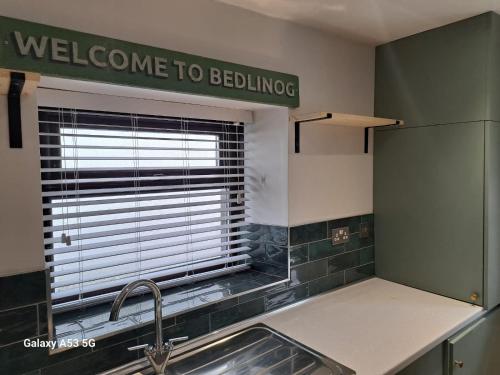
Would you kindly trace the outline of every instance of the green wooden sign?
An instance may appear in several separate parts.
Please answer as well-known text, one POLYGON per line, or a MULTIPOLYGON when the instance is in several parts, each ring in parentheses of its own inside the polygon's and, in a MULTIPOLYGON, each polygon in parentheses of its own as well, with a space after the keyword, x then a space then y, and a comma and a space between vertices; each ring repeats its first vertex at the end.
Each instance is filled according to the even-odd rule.
POLYGON ((293 107, 299 106, 299 82, 297 76, 193 55, 55 27, 0 16, 0 67, 10 69, 37 72, 43 75, 94 81, 226 98, 293 107))

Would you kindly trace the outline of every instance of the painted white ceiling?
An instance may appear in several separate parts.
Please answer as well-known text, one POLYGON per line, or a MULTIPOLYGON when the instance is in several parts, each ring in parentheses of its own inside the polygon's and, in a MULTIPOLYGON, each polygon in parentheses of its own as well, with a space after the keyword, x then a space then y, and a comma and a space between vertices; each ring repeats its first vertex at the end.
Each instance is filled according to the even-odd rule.
POLYGON ((500 0, 214 0, 239 7, 272 17, 290 21, 346 37, 350 39, 374 45, 380 44, 466 18, 492 10, 500 13, 500 0))

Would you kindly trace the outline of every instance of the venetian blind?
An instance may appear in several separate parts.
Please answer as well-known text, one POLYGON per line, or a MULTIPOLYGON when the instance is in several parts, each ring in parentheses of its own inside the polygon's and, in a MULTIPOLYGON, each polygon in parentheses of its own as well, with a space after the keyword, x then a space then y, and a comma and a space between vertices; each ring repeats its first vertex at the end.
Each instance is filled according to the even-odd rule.
POLYGON ((44 241, 46 264, 50 272, 51 297, 54 311, 69 309, 86 304, 112 299, 126 283, 141 278, 152 278, 163 288, 249 268, 248 241, 244 235, 247 215, 244 168, 245 161, 243 125, 238 123, 88 111, 73 109, 39 107, 39 125, 44 241))

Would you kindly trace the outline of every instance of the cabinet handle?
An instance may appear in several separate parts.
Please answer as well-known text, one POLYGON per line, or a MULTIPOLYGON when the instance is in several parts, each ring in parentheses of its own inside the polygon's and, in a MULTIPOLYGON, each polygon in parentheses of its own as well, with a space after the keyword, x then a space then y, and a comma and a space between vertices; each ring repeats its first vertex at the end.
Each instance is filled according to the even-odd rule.
POLYGON ((455 360, 454 363, 455 367, 459 368, 463 368, 464 366, 464 362, 459 360, 455 360))
POLYGON ((479 294, 475 292, 470 295, 470 299, 473 303, 477 302, 479 298, 479 294))

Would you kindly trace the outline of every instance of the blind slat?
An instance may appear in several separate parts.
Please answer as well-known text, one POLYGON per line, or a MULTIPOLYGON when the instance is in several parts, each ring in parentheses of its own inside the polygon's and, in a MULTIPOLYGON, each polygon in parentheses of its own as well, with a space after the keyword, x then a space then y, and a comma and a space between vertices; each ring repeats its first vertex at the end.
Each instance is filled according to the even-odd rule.
POLYGON ((183 217, 189 218, 195 216, 216 213, 239 211, 248 210, 248 207, 244 206, 233 206, 235 207, 222 208, 207 210, 202 210, 190 212, 186 212, 171 214, 163 214, 134 217, 120 219, 104 220, 88 222, 83 223, 83 222, 72 224, 65 224, 54 226, 47 226, 43 228, 44 233, 47 233, 59 231, 67 231, 75 229, 79 229, 96 227, 100 227, 120 224, 139 223, 157 220, 176 218, 183 217))
MULTIPOLYGON (((46 261, 47 266, 53 267, 75 263, 118 256, 137 253, 137 247, 135 246, 130 248, 104 252, 100 252, 96 254, 89 254, 86 252, 78 252, 78 254, 71 258, 65 258, 55 261, 46 261)), ((193 252, 207 250, 215 248, 215 244, 207 243, 209 240, 204 240, 205 245, 197 246, 191 246, 188 251, 184 249, 177 252, 172 251, 171 248, 176 246, 165 246, 164 244, 146 247, 141 247, 141 251, 144 255, 153 250, 159 250, 163 249, 167 252, 168 250, 168 256, 181 254, 187 252, 193 252)), ((216 247, 225 247, 245 244, 251 241, 249 239, 245 238, 229 241, 219 241, 226 236, 219 236, 211 240, 219 240, 216 247)), ((192 243, 185 242, 180 246, 192 245, 192 243)))
MULTIPOLYGON (((106 278, 119 276, 136 273, 140 273, 140 278, 148 278, 163 277, 180 273, 186 273, 195 271, 198 269, 202 269, 211 267, 250 259, 249 254, 244 254, 242 255, 232 256, 211 260, 189 264, 171 267, 162 270, 154 271, 150 271, 150 270, 158 267, 153 267, 146 269, 147 272, 143 272, 140 268, 124 273, 118 271, 105 274, 99 273, 94 276, 84 276, 82 279, 81 275, 75 275, 74 279, 70 281, 53 282, 52 287, 55 288, 59 288, 73 286, 77 286, 80 292, 84 293, 95 290, 106 289, 116 285, 123 285, 123 279, 127 279, 127 277, 121 278, 119 280, 105 281, 100 282, 98 285, 80 288, 79 284, 87 283, 91 281, 98 281, 106 278)), ((64 290, 65 292, 72 289, 70 288, 64 290)))
MULTIPOLYGON (((220 222, 226 222, 230 220, 237 220, 249 217, 249 215, 243 214, 241 215, 235 215, 216 217, 204 219, 174 222, 166 224, 142 225, 139 227, 135 226, 131 228, 110 230, 85 233, 77 232, 77 234, 72 234, 71 237, 72 241, 86 240, 107 237, 111 237, 128 234, 134 234, 138 232, 145 233, 152 231, 157 231, 163 229, 170 229, 182 227, 189 227, 195 225, 206 224, 220 222)), ((47 238, 43 240, 45 245, 61 243, 61 240, 57 238, 47 238)))
MULTIPOLYGON (((40 132, 39 135, 46 137, 55 137, 60 138, 60 136, 68 137, 83 138, 90 138, 113 139, 140 140, 173 141, 196 142, 216 143, 220 143, 220 139, 208 139, 186 138, 159 137, 132 136, 112 135, 104 135, 82 134, 74 134, 62 132, 63 133, 58 133, 40 132)), ((237 144, 245 144, 248 142, 241 140, 242 141, 234 140, 224 140, 224 143, 237 144)))
POLYGON ((234 199, 216 200, 196 202, 185 202, 181 203, 152 206, 145 206, 121 208, 104 210, 83 211, 77 212, 68 212, 60 214, 48 215, 43 216, 43 221, 61 219, 80 218, 115 214, 137 212, 141 212, 155 210, 164 210, 180 208, 186 208, 210 205, 220 205, 234 203, 241 204, 246 199, 242 198, 240 199, 234 199))
MULTIPOLYGON (((196 152, 199 151, 222 152, 242 153, 244 151, 237 149, 231 149, 209 148, 196 148, 174 147, 164 147, 142 146, 137 146, 133 145, 129 146, 97 145, 82 145, 48 144, 41 144, 40 147, 46 149, 76 149, 109 150, 148 150, 171 151, 196 152)), ((184 140, 180 139, 178 140, 184 143, 184 140)))
POLYGON ((42 181, 42 185, 57 185, 78 184, 93 183, 124 182, 133 181, 139 183, 145 181, 177 180, 203 179, 224 178, 240 178, 244 177, 244 174, 219 174, 197 175, 195 174, 191 175, 186 175, 157 176, 139 177, 117 177, 105 178, 107 177, 99 178, 78 178, 74 179, 70 178, 62 180, 48 180, 42 181))
POLYGON ((243 190, 233 190, 229 191, 225 190, 220 190, 216 191, 210 191, 198 193, 194 192, 190 192, 181 194, 157 194, 153 196, 139 196, 135 195, 127 198, 116 198, 87 200, 80 199, 76 201, 64 200, 66 201, 55 203, 46 203, 41 206, 44 208, 70 207, 77 206, 81 207, 84 206, 89 206, 105 204, 117 203, 140 202, 147 201, 147 202, 160 200, 177 199, 187 199, 212 196, 217 195, 226 195, 224 196, 243 194, 248 195, 250 192, 243 190))
POLYGON ((91 189, 84 190, 78 188, 73 190, 69 189, 65 189, 58 191, 52 191, 42 192, 42 197, 53 197, 75 195, 81 196, 99 194, 137 193, 158 191, 179 190, 185 190, 222 187, 237 187, 235 186, 243 187, 249 183, 241 181, 243 182, 232 182, 226 183, 222 182, 218 183, 196 184, 182 185, 156 186, 120 188, 113 188, 91 189))
MULTIPOLYGON (((231 224, 221 225, 181 231, 170 233, 159 234, 153 235, 141 236, 141 242, 145 242, 157 240, 161 240, 196 234, 206 233, 247 226, 249 223, 241 222, 231 224)), ((81 251, 121 245, 131 244, 137 242, 137 238, 128 238, 126 239, 97 242, 93 244, 76 245, 55 249, 60 253, 67 253, 77 251, 81 251)), ((46 255, 51 253, 51 251, 45 251, 46 255)), ((228 233, 228 236, 233 234, 228 233)))
MULTIPOLYGON (((173 247, 178 246, 187 245, 199 242, 204 242, 217 239, 237 237, 247 235, 251 232, 241 230, 229 233, 221 233, 193 238, 184 239, 175 241, 171 241, 167 243, 155 244, 150 245, 146 244, 141 244, 141 250, 144 251, 157 249, 162 248, 173 247)), ((75 256, 75 254, 84 254, 88 251, 92 251, 93 248, 84 249, 80 251, 79 250, 67 251, 66 252, 67 248, 61 247, 63 248, 49 249, 45 249, 45 254, 46 258, 50 258, 51 256, 59 254, 63 254, 75 256)), ((133 250, 137 252, 137 246, 132 246, 134 247, 123 248, 119 249, 125 253, 133 250)))
MULTIPOLYGON (((146 261, 155 260, 159 261, 151 268, 156 268, 171 265, 173 265, 165 260, 171 257, 181 255, 186 255, 196 261, 203 260, 203 252, 199 251, 185 250, 181 250, 183 251, 169 252, 162 256, 154 255, 147 255, 140 253, 140 260, 123 259, 119 260, 103 261, 98 264, 90 265, 81 264, 84 261, 78 261, 76 266, 58 271, 53 271, 49 274, 54 277, 75 274, 88 271, 100 270, 113 267, 140 263, 146 261)), ((250 248, 245 246, 232 248, 229 250, 221 250, 219 245, 219 250, 217 255, 221 256, 248 251, 250 248)), ((204 250, 217 249, 217 247, 212 247, 204 250)), ((123 267, 119 270, 124 271, 123 267)))
MULTIPOLYGON (((181 168, 188 173, 191 171, 199 171, 205 169, 241 170, 244 170, 248 168, 243 165, 215 165, 217 166, 205 167, 197 167, 181 168)), ((75 173, 75 170, 71 168, 42 168, 41 171, 43 173, 55 173, 68 174, 75 173)), ((88 168, 78 168, 78 172, 97 172, 106 171, 110 169, 103 167, 88 168)), ((112 169, 115 171, 120 171, 124 172, 129 171, 134 171, 137 169, 134 167, 117 167, 112 169)), ((141 172, 144 171, 157 171, 159 168, 154 168, 144 167, 146 168, 141 168, 141 172)), ((179 167, 170 167, 166 166, 161 168, 161 170, 179 170, 179 167)))

